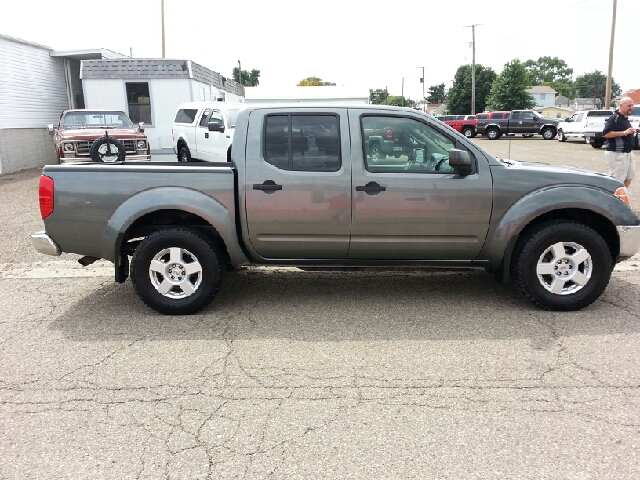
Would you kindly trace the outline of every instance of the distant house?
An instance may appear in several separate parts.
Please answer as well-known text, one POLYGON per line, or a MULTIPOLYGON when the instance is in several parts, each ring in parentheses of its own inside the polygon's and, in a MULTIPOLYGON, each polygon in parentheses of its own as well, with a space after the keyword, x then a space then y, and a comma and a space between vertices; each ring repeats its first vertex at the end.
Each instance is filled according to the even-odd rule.
POLYGON ((536 109, 541 113, 543 117, 548 118, 554 118, 563 119, 572 115, 576 111, 570 107, 564 107, 553 106, 549 107, 545 107, 536 109))
POLYGON ((600 99, 596 98, 577 98, 573 100, 572 108, 573 107, 575 111, 582 110, 599 109, 604 108, 600 99))
POLYGON ((427 108, 426 112, 430 115, 435 116, 442 115, 448 113, 447 106, 445 103, 437 103, 433 104, 427 104, 427 108))
POLYGON ((635 105, 636 104, 640 104, 640 89, 631 89, 621 94, 620 96, 616 97, 616 105, 622 97, 629 97, 633 99, 635 105))
POLYGON ((557 107, 573 108, 572 106, 574 102, 573 101, 573 100, 567 97, 560 94, 560 95, 556 96, 555 98, 554 105, 557 107))
POLYGON ((534 86, 524 90, 531 95, 535 99, 536 104, 535 108, 537 109, 545 107, 550 107, 554 106, 555 98, 557 91, 550 87, 540 85, 542 86, 534 86))

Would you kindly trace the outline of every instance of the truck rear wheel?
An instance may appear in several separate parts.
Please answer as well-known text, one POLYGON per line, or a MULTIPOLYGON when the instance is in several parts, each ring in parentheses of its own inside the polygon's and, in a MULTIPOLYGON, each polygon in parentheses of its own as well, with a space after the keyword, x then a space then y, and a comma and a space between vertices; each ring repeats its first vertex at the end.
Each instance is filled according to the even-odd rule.
POLYGON ((371 145, 370 150, 370 158, 372 162, 382 161, 386 158, 386 154, 383 153, 381 148, 379 144, 375 143, 371 145))
POLYGON ((517 245, 512 270, 512 277, 515 284, 524 296, 541 308, 549 310, 566 311, 578 310, 591 304, 602 294, 608 284, 613 267, 613 260, 607 244, 599 234, 585 225, 569 221, 554 221, 544 224, 524 235, 517 245))
POLYGON ((592 139, 590 143, 593 148, 599 149, 604 145, 604 141, 601 139, 592 139))
POLYGON ((472 138, 475 137, 475 130, 472 128, 468 127, 463 129, 463 135, 468 138, 472 138))
POLYGON ((182 228, 170 228, 152 233, 143 240, 134 252, 131 268, 131 279, 136 292, 146 305, 160 313, 174 315, 186 315, 195 313, 209 304, 219 291, 222 276, 219 255, 215 247, 197 232, 182 228))
POLYGON ((545 140, 552 140, 554 137, 555 139, 556 134, 555 130, 552 128, 546 128, 541 131, 542 135, 545 140))
POLYGON ((495 140, 499 138, 500 137, 500 133, 498 129, 496 128, 490 128, 486 130, 485 134, 489 140, 495 140))

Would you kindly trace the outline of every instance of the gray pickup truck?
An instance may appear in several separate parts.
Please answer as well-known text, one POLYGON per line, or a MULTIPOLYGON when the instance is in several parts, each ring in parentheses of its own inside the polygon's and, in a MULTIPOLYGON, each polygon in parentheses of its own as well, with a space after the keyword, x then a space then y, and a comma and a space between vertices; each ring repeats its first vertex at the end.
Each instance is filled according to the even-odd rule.
POLYGON ((487 139, 494 140, 499 139, 502 135, 513 134, 521 134, 524 136, 532 136, 539 133, 546 140, 552 140, 557 135, 557 127, 562 120, 558 119, 544 118, 536 112, 529 110, 512 110, 507 118, 501 119, 478 118, 477 133, 481 135, 486 135, 487 139))
MULTIPOLYGON (((493 273, 502 284, 512 280, 526 297, 544 309, 577 310, 594 302, 606 288, 615 262, 635 255, 640 244, 640 219, 630 207, 622 184, 613 178, 596 172, 493 158, 458 132, 419 111, 374 105, 344 106, 247 106, 238 115, 230 162, 206 163, 158 163, 74 164, 45 166, 40 181, 40 207, 46 230, 31 236, 37 251, 54 256, 64 252, 80 254, 83 266, 101 258, 114 262, 116 282, 124 282, 129 276, 138 295, 149 307, 164 314, 192 314, 209 304, 218 292, 224 271, 231 267, 254 265, 296 266, 303 268, 370 267, 479 267, 493 273), (387 131, 398 155, 371 155, 371 138, 387 131)), ((462 295, 463 284, 453 295, 462 295)))

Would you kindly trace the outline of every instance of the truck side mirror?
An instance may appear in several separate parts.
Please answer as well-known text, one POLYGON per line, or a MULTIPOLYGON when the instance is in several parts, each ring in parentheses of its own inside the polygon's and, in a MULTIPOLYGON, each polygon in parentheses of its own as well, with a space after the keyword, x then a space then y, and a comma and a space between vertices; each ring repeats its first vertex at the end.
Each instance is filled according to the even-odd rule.
POLYGON ((141 133, 144 132, 144 128, 145 126, 144 122, 139 122, 138 127, 138 129, 141 133))
POLYGON ((51 134, 51 136, 54 132, 54 128, 53 124, 48 124, 47 127, 49 134, 51 134))
POLYGON ((225 130, 224 126, 220 120, 216 119, 212 119, 208 124, 208 130, 211 131, 224 132, 225 130))
POLYGON ((449 152, 449 165, 463 175, 467 175, 471 173, 473 164, 470 156, 468 152, 462 150, 456 149, 451 149, 449 152))

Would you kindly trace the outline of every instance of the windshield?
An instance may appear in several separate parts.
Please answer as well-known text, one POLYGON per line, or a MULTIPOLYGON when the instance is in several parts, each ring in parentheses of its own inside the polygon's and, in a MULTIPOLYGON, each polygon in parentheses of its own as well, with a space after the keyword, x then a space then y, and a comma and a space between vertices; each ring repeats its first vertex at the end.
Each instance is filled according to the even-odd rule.
POLYGON ((234 128, 239 110, 240 109, 237 109, 233 110, 229 110, 226 112, 227 120, 229 128, 234 128))
POLYGON ((128 117, 123 112, 98 112, 84 111, 82 112, 72 112, 65 114, 63 122, 63 129, 92 128, 134 128, 128 117))

